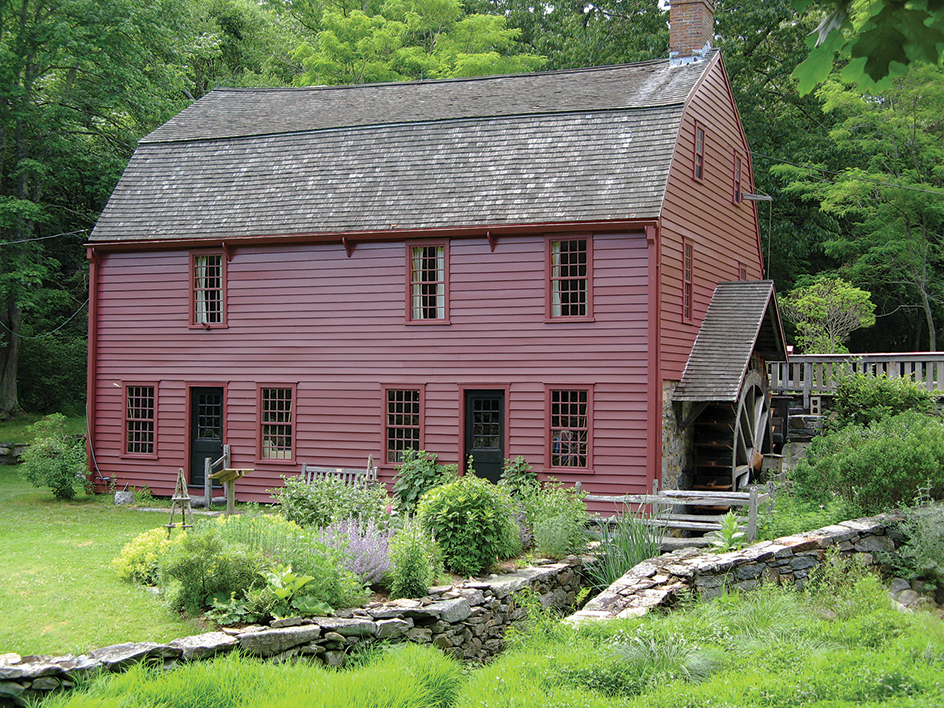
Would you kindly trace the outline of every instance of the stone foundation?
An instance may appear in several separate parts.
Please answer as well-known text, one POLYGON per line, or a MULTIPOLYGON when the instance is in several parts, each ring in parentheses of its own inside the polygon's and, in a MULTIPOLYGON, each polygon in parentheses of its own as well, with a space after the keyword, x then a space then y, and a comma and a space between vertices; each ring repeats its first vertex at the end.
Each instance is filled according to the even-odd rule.
POLYGON ((579 559, 571 557, 564 562, 543 565, 456 586, 433 588, 428 596, 420 599, 402 599, 339 612, 337 617, 295 618, 274 621, 268 626, 252 626, 181 638, 164 645, 150 642, 121 644, 98 649, 81 656, 38 656, 0 655, 0 707, 22 706, 52 690, 72 687, 78 677, 97 671, 122 671, 137 663, 148 662, 171 669, 181 662, 203 660, 238 648, 247 654, 278 662, 308 659, 334 667, 343 664, 348 650, 360 644, 378 641, 407 641, 433 645, 462 661, 477 662, 486 660, 502 650, 506 629, 526 616, 520 601, 523 593, 529 593, 547 608, 565 609, 573 606, 580 588, 579 559))
POLYGON ((662 452, 661 487, 665 489, 682 489, 689 488, 686 472, 692 468, 693 426, 684 431, 679 424, 691 411, 693 404, 689 402, 678 404, 672 403, 672 396, 679 383, 675 381, 663 381, 662 402, 662 452))

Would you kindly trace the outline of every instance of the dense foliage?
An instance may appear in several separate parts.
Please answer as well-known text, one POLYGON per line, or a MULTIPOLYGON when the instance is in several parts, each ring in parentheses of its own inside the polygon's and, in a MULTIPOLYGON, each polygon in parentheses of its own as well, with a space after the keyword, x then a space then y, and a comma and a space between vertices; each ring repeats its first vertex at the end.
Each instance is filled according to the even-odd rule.
POLYGON ((446 568, 461 575, 474 576, 484 574, 497 559, 511 557, 521 550, 519 531, 512 518, 513 507, 510 499, 498 486, 468 473, 456 481, 435 488, 426 493, 419 502, 417 515, 425 529, 432 534, 441 547, 446 568))
POLYGON ((802 497, 824 503, 837 495, 854 515, 869 515, 910 502, 919 488, 925 487, 932 497, 938 499, 944 496, 944 423, 939 419, 910 411, 897 415, 880 419, 867 426, 851 425, 815 438, 808 449, 806 458, 798 462, 791 475, 796 493, 802 497))
POLYGON ((458 478, 458 465, 437 465, 437 455, 423 450, 405 449, 402 454, 402 459, 398 465, 393 488, 399 512, 405 515, 413 514, 420 499, 430 489, 453 481, 458 478))
POLYGON ((831 407, 834 417, 829 423, 832 428, 841 428, 850 425, 867 425, 873 421, 910 410, 926 415, 933 415, 937 413, 936 396, 919 384, 907 378, 901 377, 873 376, 862 374, 856 374, 841 378, 833 396, 831 407))
POLYGON ((354 519, 362 523, 373 522, 377 527, 386 528, 390 521, 391 502, 383 485, 348 485, 338 477, 330 476, 319 478, 308 484, 302 476, 283 477, 286 485, 275 492, 280 512, 285 518, 302 526, 321 528, 345 519, 354 519))
POLYGON ((54 413, 29 426, 27 432, 34 440, 23 452, 20 472, 30 483, 37 487, 49 487, 56 499, 71 499, 75 496, 77 488, 84 486, 87 470, 86 453, 84 440, 66 436, 63 432, 65 418, 62 414, 54 413))

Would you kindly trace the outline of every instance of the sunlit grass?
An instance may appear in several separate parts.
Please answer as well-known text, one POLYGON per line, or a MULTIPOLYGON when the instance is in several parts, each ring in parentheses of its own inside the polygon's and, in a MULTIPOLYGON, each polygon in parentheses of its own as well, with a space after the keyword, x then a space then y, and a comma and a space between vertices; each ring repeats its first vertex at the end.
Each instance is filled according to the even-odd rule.
POLYGON ((48 490, 35 489, 19 477, 15 466, 1 466, 0 471, 0 538, 4 542, 0 563, 0 653, 39 654, 79 653, 103 646, 130 641, 165 641, 203 631, 195 621, 185 621, 165 609, 158 599, 140 587, 119 581, 111 562, 125 543, 141 532, 167 523, 167 514, 144 512, 114 506, 109 496, 89 497, 82 493, 69 502, 56 501, 48 490))
MULTIPOLYGON (((25 413, 5 421, 0 421, 0 442, 7 443, 28 443, 31 439, 31 435, 27 432, 28 427, 42 418, 43 414, 25 413)), ((63 430, 66 435, 77 435, 86 433, 86 418, 82 416, 67 417, 63 430)))

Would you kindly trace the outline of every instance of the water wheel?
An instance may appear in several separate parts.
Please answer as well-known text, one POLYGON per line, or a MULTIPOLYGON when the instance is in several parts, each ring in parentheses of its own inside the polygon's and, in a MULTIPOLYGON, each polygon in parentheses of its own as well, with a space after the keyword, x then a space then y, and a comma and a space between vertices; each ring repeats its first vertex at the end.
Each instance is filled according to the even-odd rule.
POLYGON ((759 472, 763 459, 763 454, 771 449, 771 427, 770 404, 766 379, 760 371, 750 370, 746 376, 736 402, 708 402, 694 422, 694 464, 692 489, 727 491, 736 491, 747 485, 753 473, 759 472))

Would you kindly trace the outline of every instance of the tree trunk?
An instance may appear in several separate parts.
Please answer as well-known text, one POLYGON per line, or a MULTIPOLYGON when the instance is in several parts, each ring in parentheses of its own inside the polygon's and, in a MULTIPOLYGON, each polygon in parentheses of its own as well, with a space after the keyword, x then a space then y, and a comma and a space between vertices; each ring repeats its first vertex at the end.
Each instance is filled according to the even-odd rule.
POLYGON ((17 393, 17 374, 20 326, 21 322, 21 309, 13 297, 7 297, 0 304, 0 367, 0 420, 4 420, 15 414, 19 409, 17 393))

